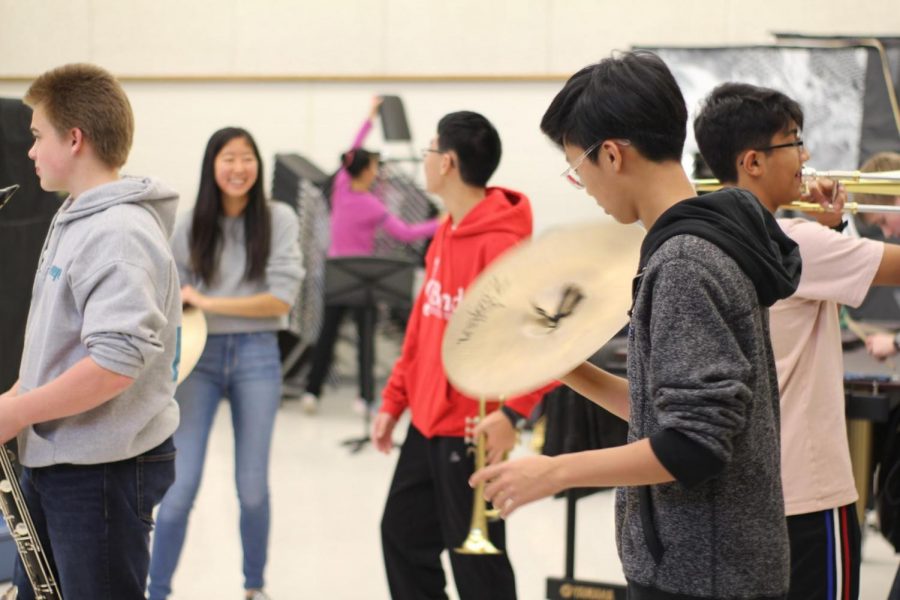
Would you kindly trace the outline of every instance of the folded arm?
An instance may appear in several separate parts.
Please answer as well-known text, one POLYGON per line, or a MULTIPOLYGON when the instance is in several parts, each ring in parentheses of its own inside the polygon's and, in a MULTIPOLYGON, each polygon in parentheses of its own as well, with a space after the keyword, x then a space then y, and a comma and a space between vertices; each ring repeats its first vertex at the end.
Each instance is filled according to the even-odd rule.
POLYGON ((240 297, 218 297, 202 294, 190 286, 183 286, 182 291, 182 298, 184 302, 193 305, 205 312, 234 316, 257 318, 275 317, 287 315, 292 306, 270 293, 262 293, 240 297))
POLYGON ((76 363, 51 382, 22 394, 8 393, 0 397, 0 442, 5 442, 12 438, 23 428, 39 423, 71 416, 88 411, 108 401, 122 393, 133 383, 134 379, 103 368, 90 357, 85 357, 76 363))

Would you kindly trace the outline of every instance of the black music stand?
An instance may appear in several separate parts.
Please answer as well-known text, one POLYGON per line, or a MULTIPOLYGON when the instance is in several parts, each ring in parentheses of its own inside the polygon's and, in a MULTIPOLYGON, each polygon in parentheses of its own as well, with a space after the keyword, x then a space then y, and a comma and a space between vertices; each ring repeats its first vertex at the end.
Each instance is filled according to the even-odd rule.
POLYGON ((383 131, 383 137, 385 141, 392 141, 411 142, 412 138, 405 112, 404 106, 400 97, 393 95, 383 95, 379 107, 379 113, 383 131))
POLYGON ((413 274, 417 264, 408 260, 371 257, 342 257, 327 259, 325 274, 325 305, 359 307, 363 313, 359 345, 363 398, 367 407, 364 413, 364 433, 363 437, 346 440, 341 444, 350 447, 351 453, 358 453, 370 440, 369 433, 371 408, 374 402, 375 392, 374 366, 375 360, 375 328, 378 303, 394 308, 409 308, 412 303, 413 274))

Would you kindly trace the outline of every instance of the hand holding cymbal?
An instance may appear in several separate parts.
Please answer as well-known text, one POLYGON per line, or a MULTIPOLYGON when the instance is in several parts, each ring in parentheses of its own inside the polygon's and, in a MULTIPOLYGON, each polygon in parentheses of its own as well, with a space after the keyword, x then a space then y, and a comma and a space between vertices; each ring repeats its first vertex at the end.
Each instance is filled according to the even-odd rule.
POLYGON ((180 358, 177 376, 177 384, 181 383, 190 373, 199 361, 205 346, 207 335, 207 325, 205 316, 201 310, 192 306, 188 306, 183 309, 181 331, 179 340, 180 346, 180 358))

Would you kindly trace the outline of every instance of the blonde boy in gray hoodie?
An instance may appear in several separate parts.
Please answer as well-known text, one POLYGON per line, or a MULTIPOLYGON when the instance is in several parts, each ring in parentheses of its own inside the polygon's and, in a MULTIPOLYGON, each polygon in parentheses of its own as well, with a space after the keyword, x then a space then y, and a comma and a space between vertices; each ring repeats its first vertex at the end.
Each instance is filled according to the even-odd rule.
MULTIPOLYGON (((168 243, 176 212, 177 195, 155 180, 119 176, 133 140, 134 118, 124 90, 108 72, 91 64, 71 64, 43 73, 30 87, 24 100, 34 109, 31 128, 35 141, 29 153, 44 190, 69 193, 50 226, 35 277, 18 382, 0 397, 0 442, 18 436, 22 468, 21 487, 31 515, 65 598, 144 599, 153 509, 174 479, 174 448, 171 437, 178 424, 178 409, 174 400, 181 307, 177 271, 168 243)), ((19 560, 14 577, 19 599, 35 597, 19 560)))

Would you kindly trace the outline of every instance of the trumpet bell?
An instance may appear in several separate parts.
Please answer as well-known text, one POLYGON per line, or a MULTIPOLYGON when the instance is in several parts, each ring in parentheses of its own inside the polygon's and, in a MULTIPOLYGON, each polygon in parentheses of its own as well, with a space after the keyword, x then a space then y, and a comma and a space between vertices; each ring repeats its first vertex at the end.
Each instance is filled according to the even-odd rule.
POLYGON ((479 528, 471 528, 465 541, 458 547, 453 550, 459 554, 472 555, 495 555, 502 554, 502 551, 496 548, 488 538, 485 532, 479 528))

